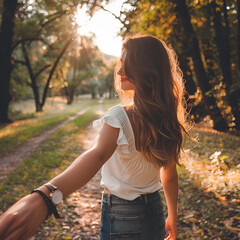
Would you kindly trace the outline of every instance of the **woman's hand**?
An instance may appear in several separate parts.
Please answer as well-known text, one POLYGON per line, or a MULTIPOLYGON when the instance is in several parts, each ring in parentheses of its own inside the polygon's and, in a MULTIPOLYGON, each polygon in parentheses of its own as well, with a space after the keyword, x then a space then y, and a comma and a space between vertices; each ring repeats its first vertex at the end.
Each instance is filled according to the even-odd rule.
POLYGON ((165 223, 165 225, 166 237, 169 232, 169 236, 165 239, 168 240, 176 240, 177 236, 177 222, 176 220, 172 220, 169 218, 168 217, 165 223))
POLYGON ((27 239, 32 236, 33 236, 43 222, 47 215, 47 208, 45 203, 41 196, 37 193, 33 193, 24 197, 17 202, 6 211, 0 218, 0 240, 22 240, 27 239))
POLYGON ((177 219, 178 211, 177 207, 178 203, 178 176, 176 168, 176 164, 175 163, 163 168, 162 166, 161 171, 161 180, 163 187, 168 209, 168 217, 165 223, 165 227, 166 233, 170 232, 170 235, 165 239, 168 240, 175 240, 177 236, 177 219))

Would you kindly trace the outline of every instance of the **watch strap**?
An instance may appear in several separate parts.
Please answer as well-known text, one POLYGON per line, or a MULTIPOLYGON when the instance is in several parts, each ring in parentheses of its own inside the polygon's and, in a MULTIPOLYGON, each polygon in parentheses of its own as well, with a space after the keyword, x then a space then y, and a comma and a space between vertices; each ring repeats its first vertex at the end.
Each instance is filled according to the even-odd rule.
POLYGON ((55 218, 60 218, 60 217, 57 211, 56 206, 52 203, 51 199, 49 199, 45 193, 38 189, 33 189, 31 193, 37 192, 37 193, 41 195, 42 199, 43 198, 48 210, 48 215, 47 213, 46 219, 52 215, 52 213, 54 214, 55 218))
POLYGON ((52 184, 51 183, 47 183, 43 185, 46 187, 51 191, 49 192, 53 192, 57 190, 58 188, 52 184))

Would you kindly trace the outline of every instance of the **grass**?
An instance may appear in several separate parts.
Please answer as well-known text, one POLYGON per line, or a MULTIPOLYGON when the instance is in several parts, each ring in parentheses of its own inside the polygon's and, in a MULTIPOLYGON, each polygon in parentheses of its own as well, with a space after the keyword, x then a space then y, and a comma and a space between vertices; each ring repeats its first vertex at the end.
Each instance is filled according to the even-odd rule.
POLYGON ((214 193, 219 199, 224 200, 240 201, 239 196, 240 172, 240 156, 239 137, 233 136, 226 134, 218 134, 208 131, 202 131, 196 128, 191 130, 191 136, 198 136, 199 143, 191 142, 193 141, 187 139, 185 146, 185 149, 188 149, 189 154, 183 156, 183 162, 184 166, 188 171, 189 176, 193 179, 194 178, 202 188, 209 192, 210 191, 214 193))
POLYGON ((90 102, 88 101, 83 103, 71 106, 67 106, 63 111, 62 109, 58 110, 52 110, 51 112, 43 113, 36 114, 34 118, 16 121, 15 122, 4 127, 0 129, 0 150, 1 148, 0 156, 3 156, 14 150, 24 142, 33 137, 39 134, 45 130, 49 129, 59 123, 83 109, 89 105, 97 103, 94 101, 90 102))
POLYGON ((14 171, 0 185, 0 201, 1 211, 5 210, 17 200, 21 197, 31 192, 31 190, 49 180, 67 167, 80 153, 81 139, 78 138, 79 134, 93 119, 97 118, 96 112, 96 105, 90 108, 87 112, 62 127, 49 137, 39 149, 28 158, 14 171))
POLYGON ((200 156, 202 156, 201 157, 203 161, 207 161, 207 159, 211 160, 210 156, 216 152, 222 151, 219 157, 220 158, 230 167, 233 168, 235 167, 239 164, 240 160, 240 144, 239 146, 240 139, 239 137, 228 135, 219 135, 215 133, 203 131, 199 131, 196 129, 192 129, 190 133, 191 133, 192 136, 198 136, 199 142, 198 144, 188 139, 187 139, 186 143, 186 147, 192 151, 194 153, 200 156))
POLYGON ((120 99, 119 98, 115 98, 113 99, 108 99, 108 100, 103 102, 103 106, 105 111, 106 111, 110 108, 121 103, 120 99))

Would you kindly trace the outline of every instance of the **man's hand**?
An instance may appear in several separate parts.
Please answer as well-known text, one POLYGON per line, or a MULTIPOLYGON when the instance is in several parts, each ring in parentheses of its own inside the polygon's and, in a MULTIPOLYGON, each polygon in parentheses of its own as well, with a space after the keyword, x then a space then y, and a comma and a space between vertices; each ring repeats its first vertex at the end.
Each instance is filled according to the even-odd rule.
POLYGON ((41 196, 37 193, 33 193, 24 197, 17 202, 4 213, 0 218, 0 240, 24 240, 29 238, 34 235, 34 234, 38 229, 43 222, 47 215, 47 208, 45 203, 41 196))

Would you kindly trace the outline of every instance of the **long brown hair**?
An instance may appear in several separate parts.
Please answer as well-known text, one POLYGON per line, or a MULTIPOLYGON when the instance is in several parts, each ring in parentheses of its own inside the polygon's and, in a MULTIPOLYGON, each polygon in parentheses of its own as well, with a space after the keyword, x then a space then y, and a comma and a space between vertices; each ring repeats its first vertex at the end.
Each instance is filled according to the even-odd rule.
MULTIPOLYGON (((190 137, 187 130, 186 113, 184 105, 184 85, 181 71, 178 65, 175 52, 171 49, 161 40, 153 36, 147 35, 135 35, 125 39, 123 46, 127 53, 123 68, 127 77, 132 81, 135 87, 132 104, 128 108, 129 115, 134 123, 135 129, 135 141, 136 147, 143 155, 145 159, 159 166, 166 166, 173 161, 179 164, 180 152, 182 148, 184 133, 190 137)), ((114 84, 121 98, 127 95, 131 97, 129 93, 121 90, 117 76, 114 84)))

